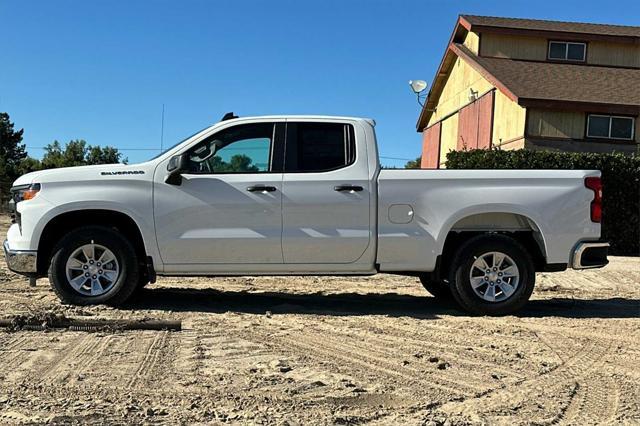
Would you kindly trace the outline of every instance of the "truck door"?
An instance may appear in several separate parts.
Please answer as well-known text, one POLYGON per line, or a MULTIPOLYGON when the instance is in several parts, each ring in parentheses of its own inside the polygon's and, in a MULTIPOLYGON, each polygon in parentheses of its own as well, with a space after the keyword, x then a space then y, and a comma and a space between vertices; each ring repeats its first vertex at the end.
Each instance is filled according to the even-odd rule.
POLYGON ((273 164, 282 161, 282 154, 275 152, 282 147, 284 132, 284 123, 262 123, 241 124, 223 129, 189 149, 189 172, 182 175, 182 184, 171 185, 164 182, 162 173, 157 173, 154 192, 154 212, 158 245, 163 262, 168 265, 201 264, 259 264, 283 262, 281 242, 282 224, 282 164, 273 164))
POLYGON ((372 237, 370 223, 370 187, 365 145, 356 147, 354 124, 348 123, 317 121, 288 121, 286 135, 283 186, 283 235, 282 239, 284 262, 292 264, 297 263, 331 264, 356 262, 366 250, 372 237))

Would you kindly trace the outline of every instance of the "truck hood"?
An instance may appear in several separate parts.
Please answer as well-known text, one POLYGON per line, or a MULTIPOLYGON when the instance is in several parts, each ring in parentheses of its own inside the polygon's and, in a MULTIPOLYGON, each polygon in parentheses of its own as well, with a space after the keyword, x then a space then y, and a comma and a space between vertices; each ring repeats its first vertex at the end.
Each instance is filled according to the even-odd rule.
POLYGON ((148 174, 151 170, 149 163, 142 163, 133 165, 121 164, 111 164, 70 167, 42 170, 29 173, 21 176, 14 182, 13 186, 37 183, 42 183, 72 181, 94 180, 111 176, 126 176, 143 175, 148 174))

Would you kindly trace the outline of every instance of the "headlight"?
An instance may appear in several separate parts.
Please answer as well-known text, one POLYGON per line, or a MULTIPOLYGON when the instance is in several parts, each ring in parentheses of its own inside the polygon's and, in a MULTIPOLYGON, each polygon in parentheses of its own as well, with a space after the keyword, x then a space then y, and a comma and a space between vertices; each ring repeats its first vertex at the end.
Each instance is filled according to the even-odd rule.
POLYGON ((13 200, 16 204, 21 201, 26 201, 32 199, 37 195, 41 188, 41 186, 38 182, 34 184, 26 185, 22 185, 11 188, 12 196, 13 200))

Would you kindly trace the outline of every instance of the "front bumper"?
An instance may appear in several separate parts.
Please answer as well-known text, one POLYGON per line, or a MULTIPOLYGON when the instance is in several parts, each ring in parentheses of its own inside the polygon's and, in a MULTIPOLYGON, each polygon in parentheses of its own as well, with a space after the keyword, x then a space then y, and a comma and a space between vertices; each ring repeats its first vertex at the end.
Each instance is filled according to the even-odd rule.
POLYGON ((609 263, 607 258, 609 246, 608 242, 582 242, 577 245, 573 253, 572 266, 573 269, 583 269, 600 268, 605 266, 609 263))
POLYGON ((10 270, 16 273, 29 276, 37 273, 37 251, 31 251, 11 250, 7 240, 5 240, 3 246, 7 265, 10 270))

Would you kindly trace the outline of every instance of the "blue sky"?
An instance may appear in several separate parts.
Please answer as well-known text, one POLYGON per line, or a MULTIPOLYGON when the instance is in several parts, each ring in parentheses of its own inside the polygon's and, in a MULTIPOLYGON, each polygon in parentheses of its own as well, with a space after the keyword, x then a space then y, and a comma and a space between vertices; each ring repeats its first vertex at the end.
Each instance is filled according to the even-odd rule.
POLYGON ((376 118, 381 155, 403 160, 383 159, 383 164, 399 166, 420 154, 421 140, 414 127, 420 110, 406 82, 410 79, 424 79, 431 82, 459 13, 639 25, 640 2, 622 0, 604 3, 597 1, 388 1, 376 0, 268 1, 62 0, 50 1, 0 0, 0 111, 8 112, 18 128, 25 127, 25 141, 31 155, 42 156, 40 148, 56 139, 63 142, 80 137, 92 144, 117 146, 133 162, 152 157, 160 147, 161 110, 165 103, 164 147, 216 121, 228 110, 241 115, 288 114, 321 114, 362 116, 376 118))

